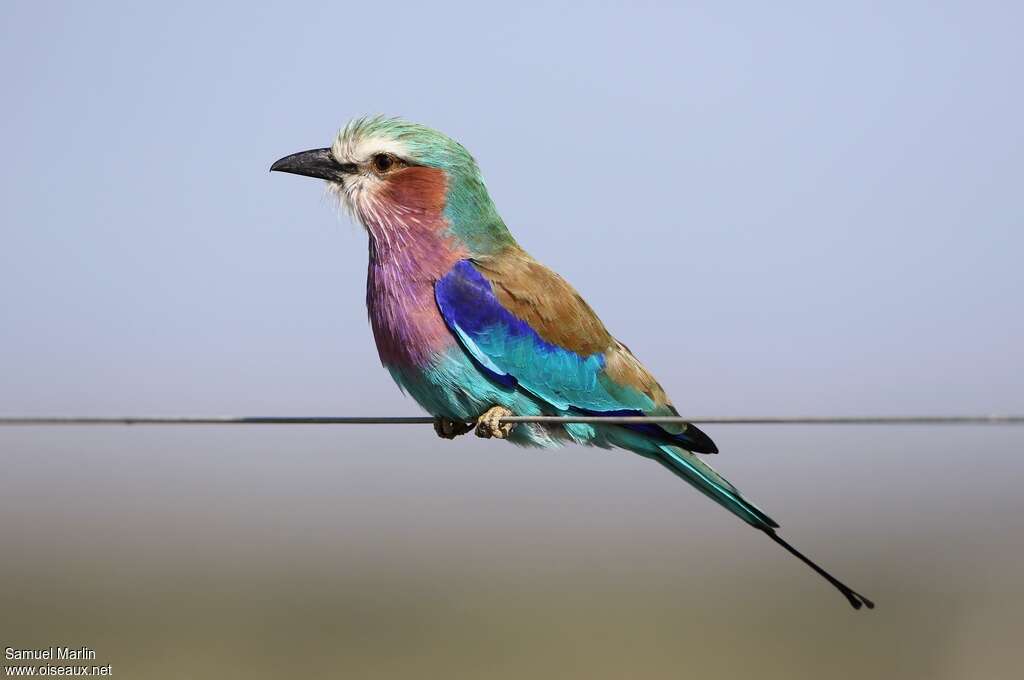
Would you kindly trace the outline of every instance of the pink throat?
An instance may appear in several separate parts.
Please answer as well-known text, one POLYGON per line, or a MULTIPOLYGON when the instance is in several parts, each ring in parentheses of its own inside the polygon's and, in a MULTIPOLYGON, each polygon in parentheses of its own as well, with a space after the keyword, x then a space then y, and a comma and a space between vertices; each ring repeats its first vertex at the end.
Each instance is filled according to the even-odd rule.
POLYGON ((426 366, 439 354, 455 343, 438 310, 434 296, 434 284, 458 261, 469 255, 447 232, 447 223, 440 214, 428 219, 423 215, 377 212, 360 215, 369 233, 369 259, 366 300, 369 318, 381 361, 386 367, 405 368, 426 366))

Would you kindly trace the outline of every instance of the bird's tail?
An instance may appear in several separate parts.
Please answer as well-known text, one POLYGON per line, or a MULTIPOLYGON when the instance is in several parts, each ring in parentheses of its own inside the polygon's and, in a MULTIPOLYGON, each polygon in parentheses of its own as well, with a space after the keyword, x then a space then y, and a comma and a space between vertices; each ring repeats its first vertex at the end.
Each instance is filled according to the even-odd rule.
POLYGON ((811 568, 843 594, 854 609, 860 609, 862 605, 874 610, 875 604, 871 600, 850 588, 803 554, 779 536, 771 529, 762 529, 770 538, 811 568))
POLYGON ((767 530, 778 528, 779 524, 753 504, 745 499, 733 485, 710 466, 702 461, 695 453, 673 446, 661 445, 658 452, 654 457, 659 463, 743 520, 758 529, 767 530))
POLYGON ((733 485, 693 453, 673 446, 659 445, 657 453, 652 456, 647 451, 643 454, 652 457, 675 474, 752 526, 766 533, 771 539, 807 565, 843 594, 855 610, 865 606, 869 609, 874 609, 874 603, 837 579, 776 534, 779 524, 753 504, 745 499, 733 485))

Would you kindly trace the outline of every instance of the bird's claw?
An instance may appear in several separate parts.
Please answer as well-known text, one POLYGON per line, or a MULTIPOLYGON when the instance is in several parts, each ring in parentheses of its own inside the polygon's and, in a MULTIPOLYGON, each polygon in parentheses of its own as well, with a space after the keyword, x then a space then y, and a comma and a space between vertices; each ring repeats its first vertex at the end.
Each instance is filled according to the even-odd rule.
POLYGON ((513 423, 501 424, 500 419, 513 415, 512 411, 502 406, 493 406, 477 419, 475 434, 479 437, 484 438, 493 438, 506 439, 514 427, 513 423))
POLYGON ((474 424, 441 416, 434 419, 434 428, 439 437, 446 439, 453 439, 458 436, 465 434, 474 428, 474 424))

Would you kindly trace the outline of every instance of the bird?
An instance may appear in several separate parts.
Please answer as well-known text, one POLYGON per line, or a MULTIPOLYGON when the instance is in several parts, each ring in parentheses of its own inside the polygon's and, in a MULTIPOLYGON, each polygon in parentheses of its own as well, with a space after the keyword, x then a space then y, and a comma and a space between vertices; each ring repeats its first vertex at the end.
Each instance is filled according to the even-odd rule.
POLYGON ((505 439, 524 446, 554 447, 569 443, 628 450, 656 462, 777 543, 835 587, 855 609, 874 608, 874 603, 830 574, 778 535, 779 524, 746 498, 738 489, 699 456, 719 452, 712 439, 693 424, 502 423, 508 415, 601 416, 679 416, 663 388, 623 342, 616 340, 582 296, 562 277, 533 258, 518 244, 492 202, 477 162, 463 145, 432 128, 402 119, 377 115, 355 118, 340 130, 330 146, 290 154, 274 162, 269 170, 325 180, 327 189, 368 233, 369 255, 366 295, 368 317, 380 360, 399 387, 434 417, 436 434, 448 439, 473 431, 482 438, 505 439))

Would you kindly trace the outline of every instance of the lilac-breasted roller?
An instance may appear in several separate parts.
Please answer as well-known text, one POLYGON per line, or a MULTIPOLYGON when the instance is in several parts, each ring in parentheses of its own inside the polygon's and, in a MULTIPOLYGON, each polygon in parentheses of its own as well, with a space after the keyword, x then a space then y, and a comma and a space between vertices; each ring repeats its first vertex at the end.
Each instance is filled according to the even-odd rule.
POLYGON ((438 434, 449 438, 475 427, 479 436, 505 438, 518 444, 551 447, 567 442, 627 449, 654 460, 788 550, 836 587, 856 609, 874 604, 832 576, 777 535, 778 525, 697 455, 718 452, 712 440, 694 425, 521 424, 513 428, 499 422, 505 415, 678 415, 663 389, 626 346, 611 335, 589 305, 564 279, 532 258, 516 243, 490 198, 475 160, 461 144, 427 127, 396 119, 373 117, 354 120, 339 133, 332 146, 293 154, 276 161, 270 169, 323 179, 370 235, 366 306, 380 359, 399 386, 435 417, 438 434))

